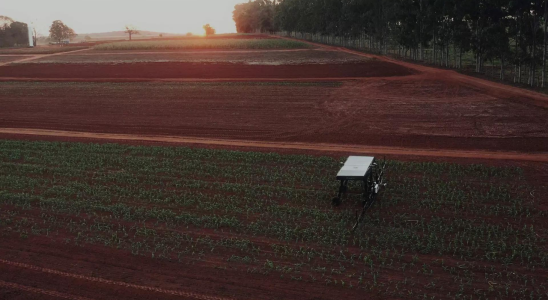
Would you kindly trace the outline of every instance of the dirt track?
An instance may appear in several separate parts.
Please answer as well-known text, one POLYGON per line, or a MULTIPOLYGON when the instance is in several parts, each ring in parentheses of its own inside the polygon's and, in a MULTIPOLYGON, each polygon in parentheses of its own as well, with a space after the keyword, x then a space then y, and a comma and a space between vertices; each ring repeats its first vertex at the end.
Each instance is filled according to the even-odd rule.
POLYGON ((310 150, 314 151, 337 152, 376 155, 384 155, 435 157, 467 158, 524 161, 548 162, 548 153, 526 154, 522 153, 502 152, 476 151, 441 150, 423 149, 411 149, 387 147, 377 147, 353 145, 288 143, 281 143, 258 141, 251 141, 197 138, 172 136, 160 136, 138 135, 80 132, 66 131, 43 130, 16 128, 0 128, 0 134, 23 135, 51 137, 49 136, 82 139, 80 138, 97 139, 103 139, 111 141, 133 141, 156 142, 179 144, 215 145, 220 146, 277 149, 310 150))
POLYGON ((64 52, 61 52, 49 54, 41 54, 29 56, 24 56, 24 58, 13 60, 11 60, 7 62, 1 63, 0 61, 0 67, 4 67, 9 65, 11 64, 25 62, 31 61, 47 57, 62 55, 66 54, 79 52, 89 50, 87 49, 81 49, 77 50, 64 52))

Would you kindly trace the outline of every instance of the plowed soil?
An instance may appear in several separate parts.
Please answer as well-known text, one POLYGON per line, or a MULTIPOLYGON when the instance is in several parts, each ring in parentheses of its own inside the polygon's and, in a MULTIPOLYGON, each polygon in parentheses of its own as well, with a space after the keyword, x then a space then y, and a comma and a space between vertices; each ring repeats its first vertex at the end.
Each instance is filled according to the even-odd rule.
POLYGON ((478 90, 439 81, 417 81, 411 78, 403 80, 378 79, 359 81, 298 83, 253 83, 249 82, 229 83, 58 83, 12 82, 0 83, 0 127, 62 130, 105 133, 162 135, 253 140, 262 141, 346 144, 411 148, 543 152, 548 151, 547 132, 548 109, 523 100, 501 99, 478 90))
POLYGON ((380 77, 410 75, 415 73, 412 70, 389 63, 377 61, 371 61, 363 63, 348 64, 304 65, 293 65, 267 66, 225 63, 150 63, 128 64, 28 64, 4 66, 0 68, 0 77, 60 78, 175 78, 300 78, 367 77, 380 77))

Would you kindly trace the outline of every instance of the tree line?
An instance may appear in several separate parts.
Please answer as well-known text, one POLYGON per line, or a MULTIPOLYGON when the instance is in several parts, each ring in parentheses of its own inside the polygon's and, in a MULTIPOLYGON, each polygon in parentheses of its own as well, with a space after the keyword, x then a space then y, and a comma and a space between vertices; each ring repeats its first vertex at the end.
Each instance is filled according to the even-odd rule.
POLYGON ((15 21, 8 17, 4 16, 0 16, 0 47, 11 47, 23 45, 28 45, 29 40, 28 37, 28 29, 27 24, 20 22, 15 21))
POLYGON ((476 72, 483 72, 486 64, 500 66, 499 75, 502 80, 509 72, 515 81, 521 82, 525 81, 532 86, 537 84, 544 86, 546 75, 546 56, 548 7, 547 0, 256 0, 236 5, 233 16, 238 32, 282 32, 290 36, 308 39, 324 43, 335 44, 369 50, 383 54, 395 54, 412 59, 426 61, 448 67, 463 68, 463 61, 473 65, 476 72))

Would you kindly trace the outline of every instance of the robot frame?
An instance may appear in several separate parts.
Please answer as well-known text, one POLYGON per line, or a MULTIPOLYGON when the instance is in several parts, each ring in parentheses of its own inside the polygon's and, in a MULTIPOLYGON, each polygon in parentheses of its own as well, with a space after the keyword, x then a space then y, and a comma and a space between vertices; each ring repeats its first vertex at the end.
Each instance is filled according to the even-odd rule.
POLYGON ((340 181, 340 185, 337 197, 333 198, 332 203, 335 206, 339 206, 342 202, 343 198, 348 191, 348 185, 349 181, 358 181, 362 183, 362 213, 356 218, 356 222, 351 231, 355 231, 364 218, 365 214, 374 204, 382 188, 386 187, 385 177, 386 159, 381 163, 377 161, 374 157, 358 156, 350 156, 345 163, 337 175, 337 180, 340 181))

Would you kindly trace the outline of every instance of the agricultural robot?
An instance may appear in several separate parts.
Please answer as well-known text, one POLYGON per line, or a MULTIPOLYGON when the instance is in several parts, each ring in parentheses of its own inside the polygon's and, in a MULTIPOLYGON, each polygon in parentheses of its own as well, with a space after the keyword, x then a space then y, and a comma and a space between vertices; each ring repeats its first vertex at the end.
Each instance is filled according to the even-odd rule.
POLYGON ((339 172, 336 179, 340 181, 339 193, 337 197, 333 198, 332 202, 335 207, 341 204, 344 196, 348 191, 348 185, 349 181, 358 181, 362 183, 363 192, 361 204, 362 206, 362 211, 360 215, 356 214, 356 222, 351 231, 355 231, 363 219, 367 210, 373 206, 379 193, 386 185, 384 174, 386 167, 386 160, 379 162, 373 157, 350 156, 339 172))

